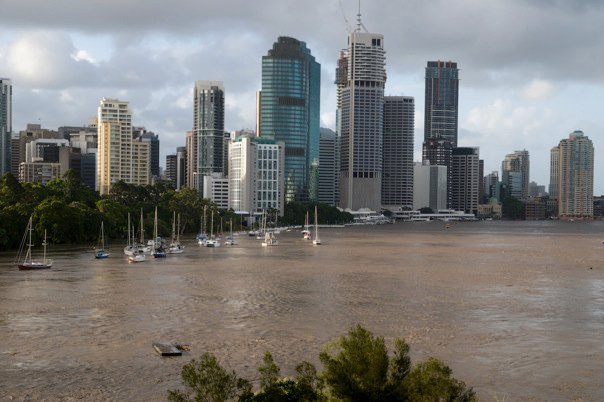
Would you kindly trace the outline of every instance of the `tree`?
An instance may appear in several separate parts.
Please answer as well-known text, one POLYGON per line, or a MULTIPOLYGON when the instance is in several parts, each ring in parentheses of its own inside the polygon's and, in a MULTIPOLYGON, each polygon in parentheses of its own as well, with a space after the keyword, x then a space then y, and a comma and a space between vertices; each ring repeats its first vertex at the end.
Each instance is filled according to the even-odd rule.
POLYGON ((502 213, 504 218, 515 220, 523 219, 523 205, 521 201, 516 198, 512 196, 507 196, 503 199, 502 206, 502 213))
POLYGON ((215 357, 205 352, 198 364, 195 360, 183 367, 182 380, 188 389, 188 393, 178 390, 169 390, 169 399, 173 401, 228 401, 237 398, 241 402, 302 402, 335 400, 344 401, 448 401, 471 402, 477 400, 474 391, 462 382, 453 378, 451 369, 435 358, 430 358, 412 368, 409 352, 409 345, 402 339, 395 339, 393 356, 389 357, 384 338, 376 336, 358 324, 349 330, 348 334, 327 345, 319 357, 325 369, 320 375, 311 363, 303 362, 296 367, 296 376, 292 378, 280 378, 280 370, 269 352, 265 353, 262 365, 258 369, 260 376, 260 390, 253 394, 250 381, 237 377, 234 371, 229 373, 219 365, 215 357))
POLYGON ((464 382, 451 378, 452 370, 438 359, 430 358, 429 359, 416 365, 406 378, 404 384, 409 400, 426 401, 447 401, 468 402, 477 400, 475 394, 472 388, 467 388, 464 382))
POLYGON ((320 359, 325 368, 323 376, 333 395, 339 399, 354 401, 385 401, 387 396, 389 360, 383 337, 374 337, 368 330, 358 325, 349 331, 347 336, 342 336, 334 344, 327 347, 320 355, 320 359))
POLYGON ((432 208, 426 206, 419 209, 420 213, 425 214, 432 214, 435 212, 432 209, 432 208))
POLYGON ((168 400, 176 402, 191 402, 196 401, 213 402, 232 401, 252 396, 251 385, 247 380, 238 377, 234 371, 229 372, 219 364, 215 356, 208 353, 204 353, 198 362, 194 359, 183 367, 181 373, 182 381, 188 391, 174 390, 168 390, 168 400))
POLYGON ((279 367, 276 365, 270 353, 266 351, 263 361, 263 365, 258 368, 260 375, 260 383, 261 389, 266 389, 270 387, 276 383, 279 379, 280 371, 279 367))

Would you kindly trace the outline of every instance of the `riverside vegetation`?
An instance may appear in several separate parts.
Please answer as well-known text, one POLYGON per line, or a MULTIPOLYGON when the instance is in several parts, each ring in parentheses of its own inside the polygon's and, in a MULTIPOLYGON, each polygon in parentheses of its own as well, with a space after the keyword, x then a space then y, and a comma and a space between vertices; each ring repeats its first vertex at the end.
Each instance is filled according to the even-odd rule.
POLYGON ((205 401, 209 402, 228 401, 253 402, 292 401, 376 401, 476 401, 475 392, 464 383, 452 377, 452 370, 438 359, 431 358, 412 366, 409 354, 409 345, 402 339, 395 339, 393 356, 389 357, 384 338, 375 336, 361 325, 349 329, 348 334, 325 346, 319 357, 324 369, 320 374, 313 364, 305 361, 297 365, 295 378, 280 378, 280 370, 269 352, 265 354, 262 365, 258 368, 259 376, 259 388, 255 393, 251 382, 224 368, 212 354, 204 353, 198 361, 194 359, 183 367, 181 375, 185 390, 168 390, 168 400, 175 402, 205 401))
MULTIPOLYGON (((102 196, 82 183, 79 176, 75 171, 70 170, 60 179, 53 180, 45 185, 30 182, 20 183, 10 172, 0 178, 0 251, 17 248, 30 216, 33 216, 35 242, 39 244, 46 228, 48 235, 48 241, 57 244, 80 243, 96 243, 101 221, 104 221, 105 235, 110 239, 125 239, 128 231, 127 224, 128 212, 133 216, 133 222, 137 222, 141 209, 145 217, 144 229, 148 236, 152 233, 154 208, 158 207, 158 231, 160 236, 168 236, 171 232, 171 220, 174 212, 180 215, 182 233, 194 233, 198 231, 203 209, 207 205, 207 218, 212 213, 223 218, 224 222, 228 222, 232 219, 235 224, 235 230, 242 229, 239 216, 231 210, 220 209, 210 200, 202 198, 197 191, 187 188, 176 191, 163 181, 153 185, 139 186, 118 182, 113 185, 109 194, 102 196)), ((314 208, 314 204, 290 203, 286 205, 284 216, 279 218, 277 222, 281 225, 298 225, 303 222, 306 211, 314 208)), ((336 223, 344 223, 352 221, 351 215, 324 204, 319 204, 319 217, 321 222, 336 223)), ((269 218, 275 220, 275 211, 269 211, 269 218)))

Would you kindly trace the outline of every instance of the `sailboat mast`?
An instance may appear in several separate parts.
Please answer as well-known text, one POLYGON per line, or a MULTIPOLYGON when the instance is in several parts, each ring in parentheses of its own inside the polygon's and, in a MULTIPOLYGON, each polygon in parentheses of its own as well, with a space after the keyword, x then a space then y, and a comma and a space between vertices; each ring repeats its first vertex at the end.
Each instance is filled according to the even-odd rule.
POLYGON ((157 227, 158 223, 157 216, 157 206, 155 207, 154 222, 154 247, 157 247, 157 243, 158 231, 157 227))
POLYGON ((179 240, 180 234, 180 212, 178 215, 177 233, 177 242, 181 241, 179 240))
POLYGON ((127 246, 130 247, 131 238, 130 229, 131 222, 130 221, 130 214, 128 211, 128 231, 127 246))
POLYGON ((210 238, 213 238, 213 212, 212 210, 211 217, 211 229, 210 238))
POLYGON ((29 227, 29 235, 28 250, 26 254, 24 262, 27 262, 28 258, 30 263, 32 262, 31 250, 32 244, 32 236, 33 226, 32 217, 30 216, 28 227, 29 227))
POLYGON ((47 230, 45 229, 44 239, 43 246, 43 263, 46 264, 46 251, 47 241, 46 243, 47 230))
POLYGON ((141 207, 140 220, 140 244, 143 245, 144 245, 144 235, 143 216, 143 212, 141 207))

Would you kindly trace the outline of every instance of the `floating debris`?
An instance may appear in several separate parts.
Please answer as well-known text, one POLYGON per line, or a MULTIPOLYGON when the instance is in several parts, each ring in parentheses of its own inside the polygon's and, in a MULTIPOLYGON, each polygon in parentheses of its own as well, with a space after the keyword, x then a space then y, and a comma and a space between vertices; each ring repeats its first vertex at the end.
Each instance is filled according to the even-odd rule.
POLYGON ((169 343, 154 343, 152 344, 154 348, 160 356, 181 356, 182 354, 182 350, 173 344, 169 343))

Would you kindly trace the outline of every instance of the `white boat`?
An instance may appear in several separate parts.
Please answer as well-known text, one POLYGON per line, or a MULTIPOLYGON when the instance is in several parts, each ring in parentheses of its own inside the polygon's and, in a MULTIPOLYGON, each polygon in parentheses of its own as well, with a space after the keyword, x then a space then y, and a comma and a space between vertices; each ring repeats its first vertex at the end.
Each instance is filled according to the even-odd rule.
POLYGON ((157 211, 157 207, 155 207, 154 222, 154 239, 152 242, 153 252, 152 254, 154 258, 166 258, 166 252, 163 245, 162 239, 158 235, 158 230, 157 211))
POLYGON ((109 253, 106 249, 105 241, 104 236, 104 222, 101 222, 101 225, 99 239, 99 243, 96 249, 95 250, 95 258, 98 259, 104 259, 109 257, 109 253))
POLYGON ((124 249, 124 254, 128 255, 129 256, 133 255, 136 248, 134 244, 133 243, 131 236, 131 230, 130 213, 128 213, 128 224, 127 245, 124 249))
POLYGON ((315 217, 314 215, 315 223, 315 232, 313 241, 313 245, 320 245, 321 243, 321 241, 319 237, 318 226, 318 220, 317 207, 315 204, 315 217))
POLYGON ((32 215, 30 216, 28 224, 22 240, 16 260, 19 270, 27 270, 50 269, 54 260, 46 258, 47 234, 45 229, 44 236, 44 240, 42 244, 44 248, 43 256, 42 260, 33 260, 31 249, 33 245, 32 241, 33 223, 32 215), (27 250, 23 259, 23 262, 20 262, 25 246, 27 246, 27 250))
POLYGON ((306 229, 302 230, 303 239, 307 240, 311 239, 311 232, 309 229, 309 222, 308 211, 306 212, 305 221, 305 228, 306 229))
POLYGON ((203 216, 201 219, 200 228, 200 232, 196 237, 197 240, 199 245, 205 246, 205 242, 209 239, 207 235, 204 231, 204 227, 206 223, 205 221, 206 219, 206 215, 207 205, 204 205, 204 209, 203 216))
POLYGON ((138 250, 143 252, 144 253, 151 253, 152 249, 152 245, 146 244, 144 240, 144 228, 143 215, 143 211, 141 207, 140 220, 140 239, 138 245, 138 250))
POLYGON ((172 240, 168 248, 167 252, 170 254, 180 254, 184 252, 184 246, 180 244, 180 213, 178 216, 178 224, 176 227, 176 214, 174 210, 173 222, 172 233, 172 240))
POLYGON ((262 242, 262 246, 264 247, 277 246, 279 243, 275 236, 273 232, 270 232, 266 231, 266 219, 264 219, 264 241, 262 242))
POLYGON ((263 247, 276 246, 279 244, 278 240, 277 240, 272 232, 266 232, 265 234, 265 238, 262 244, 263 247))
POLYGON ((143 253, 140 249, 136 251, 135 251, 133 255, 128 256, 128 262, 131 263, 136 263, 145 261, 146 259, 144 252, 143 253))
POLYGON ((233 234, 233 223, 231 218, 230 223, 230 234, 226 239, 224 243, 226 245, 232 246, 237 244, 236 243, 233 234))
POLYGON ((204 245, 207 247, 220 247, 221 243, 214 237, 213 230, 213 213, 212 211, 211 218, 211 229, 210 234, 208 239, 206 240, 204 245))

